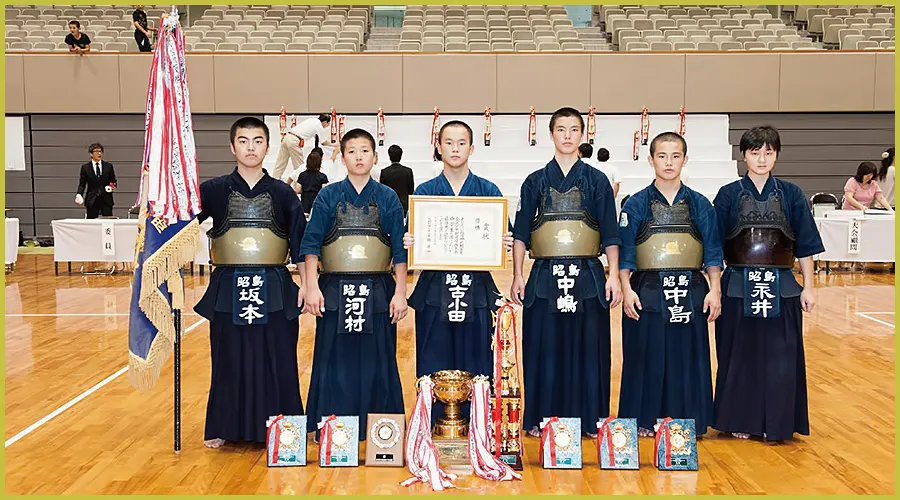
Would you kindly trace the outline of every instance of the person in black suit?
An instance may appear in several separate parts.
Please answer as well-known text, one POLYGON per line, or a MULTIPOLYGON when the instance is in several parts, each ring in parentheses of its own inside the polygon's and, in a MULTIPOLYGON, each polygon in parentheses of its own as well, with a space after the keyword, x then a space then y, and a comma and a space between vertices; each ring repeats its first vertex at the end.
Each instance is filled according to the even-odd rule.
POLYGON ((113 164, 102 160, 104 150, 102 145, 98 143, 90 144, 88 149, 91 156, 91 161, 81 166, 79 184, 75 199, 76 204, 85 206, 88 219, 95 219, 99 216, 112 216, 113 200, 113 192, 116 187, 116 178, 113 164))
POLYGON ((402 157, 403 150, 397 145, 392 145, 388 150, 388 154, 391 161, 391 165, 382 171, 380 177, 380 183, 391 188, 396 192, 403 208, 405 215, 408 211, 408 201, 409 197, 414 191, 415 187, 413 171, 408 167, 404 166, 399 163, 402 157))

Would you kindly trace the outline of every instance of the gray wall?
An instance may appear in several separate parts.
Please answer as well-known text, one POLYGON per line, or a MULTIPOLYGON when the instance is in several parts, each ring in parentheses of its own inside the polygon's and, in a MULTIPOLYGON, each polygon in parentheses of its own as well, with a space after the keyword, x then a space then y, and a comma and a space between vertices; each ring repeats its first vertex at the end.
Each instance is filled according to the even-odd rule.
MULTIPOLYGON (((119 188, 115 195, 114 215, 124 218, 137 197, 140 158, 143 150, 143 115, 33 115, 25 119, 26 172, 6 172, 6 207, 12 209, 10 215, 20 219, 21 229, 26 237, 52 235, 50 220, 84 217, 84 210, 73 203, 80 165, 88 161, 87 145, 96 141, 105 145, 105 158, 115 165, 119 188)), ((730 140, 733 145, 733 159, 741 159, 737 145, 743 132, 754 125, 770 123, 781 131, 783 148, 776 167, 776 175, 799 185, 809 194, 822 191, 835 193, 840 199, 844 182, 854 173, 859 162, 866 160, 878 161, 881 151, 894 144, 894 113, 850 113, 818 114, 782 113, 778 114, 731 114, 730 140)), ((228 129, 238 115, 209 115, 195 114, 193 118, 202 180, 230 172, 234 164, 228 145, 228 129)), ((742 175, 747 168, 739 161, 739 171, 742 175)))
MULTIPOLYGON (((121 218, 128 218, 127 212, 137 198, 141 158, 144 145, 144 117, 140 115, 33 115, 25 118, 25 148, 26 172, 6 172, 6 208, 12 209, 9 215, 20 219, 20 227, 25 237, 52 235, 50 222, 56 219, 85 217, 84 209, 74 204, 74 196, 78 186, 80 166, 90 160, 86 148, 95 141, 104 145, 104 159, 114 164, 118 183, 113 214, 121 218)), ((229 172, 234 168, 234 160, 229 148, 229 126, 240 116, 232 115, 192 115, 201 176, 201 181, 229 172)))
POLYGON ((742 176, 747 170, 741 159, 738 145, 742 134, 751 127, 764 124, 772 125, 779 130, 782 142, 782 152, 778 157, 775 169, 775 175, 798 185, 809 195, 819 192, 832 192, 840 200, 843 194, 843 187, 849 177, 855 174, 858 166, 862 161, 871 161, 880 167, 880 154, 894 144, 894 113, 784 113, 780 114, 731 114, 729 139, 733 147, 733 158, 739 160, 738 169, 742 176))

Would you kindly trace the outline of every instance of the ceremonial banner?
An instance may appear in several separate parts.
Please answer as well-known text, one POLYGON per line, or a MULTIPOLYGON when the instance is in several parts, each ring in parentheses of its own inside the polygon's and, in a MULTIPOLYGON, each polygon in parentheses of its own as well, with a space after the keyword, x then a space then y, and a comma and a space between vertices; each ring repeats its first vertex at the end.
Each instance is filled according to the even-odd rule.
POLYGON ((177 12, 174 8, 172 14, 162 20, 159 40, 153 56, 148 88, 144 146, 134 276, 129 323, 129 377, 133 386, 148 390, 155 382, 166 359, 173 349, 175 338, 173 309, 182 309, 184 305, 182 266, 194 258, 200 241, 199 226, 195 216, 200 212, 199 180, 184 52, 184 36, 178 21, 177 12))

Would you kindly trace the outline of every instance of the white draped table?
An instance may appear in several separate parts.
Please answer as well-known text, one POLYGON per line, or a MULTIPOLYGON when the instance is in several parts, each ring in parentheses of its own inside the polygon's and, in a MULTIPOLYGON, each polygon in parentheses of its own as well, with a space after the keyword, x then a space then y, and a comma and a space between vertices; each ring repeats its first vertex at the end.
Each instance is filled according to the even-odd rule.
POLYGON ((838 211, 827 213, 825 217, 816 217, 815 221, 823 241, 825 252, 815 256, 815 260, 846 262, 866 262, 889 263, 895 262, 895 216, 887 214, 864 215, 860 212, 842 214, 838 211), (848 236, 850 224, 853 219, 861 220, 859 244, 859 253, 848 253, 848 236))
MULTIPOLYGON (((62 219, 51 222, 54 240, 54 258, 57 275, 59 262, 67 262, 71 272, 71 262, 133 262, 137 235, 137 219, 62 219), (111 255, 104 252, 103 223, 111 223, 113 230, 113 246, 111 255)), ((193 261, 202 266, 209 265, 208 240, 206 232, 211 226, 211 221, 207 220, 201 226, 200 247, 193 261)))
POLYGON ((11 266, 15 264, 17 260, 19 235, 19 219, 15 218, 5 218, 5 263, 7 266, 11 266))

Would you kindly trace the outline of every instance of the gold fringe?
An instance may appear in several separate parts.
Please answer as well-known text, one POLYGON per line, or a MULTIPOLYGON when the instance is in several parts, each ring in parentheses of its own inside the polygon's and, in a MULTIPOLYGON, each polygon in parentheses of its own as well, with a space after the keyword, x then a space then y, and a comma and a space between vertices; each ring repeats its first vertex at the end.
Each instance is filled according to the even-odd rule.
POLYGON ((141 267, 142 286, 140 292, 139 307, 158 332, 156 337, 151 344, 147 359, 142 359, 129 351, 129 379, 133 386, 140 390, 149 390, 157 379, 166 360, 173 349, 175 337, 174 321, 172 310, 183 308, 184 303, 183 284, 179 272, 185 263, 193 259, 200 243, 200 224, 195 218, 155 253, 144 261, 141 267), (164 281, 168 284, 172 299, 172 305, 158 288, 164 281))

